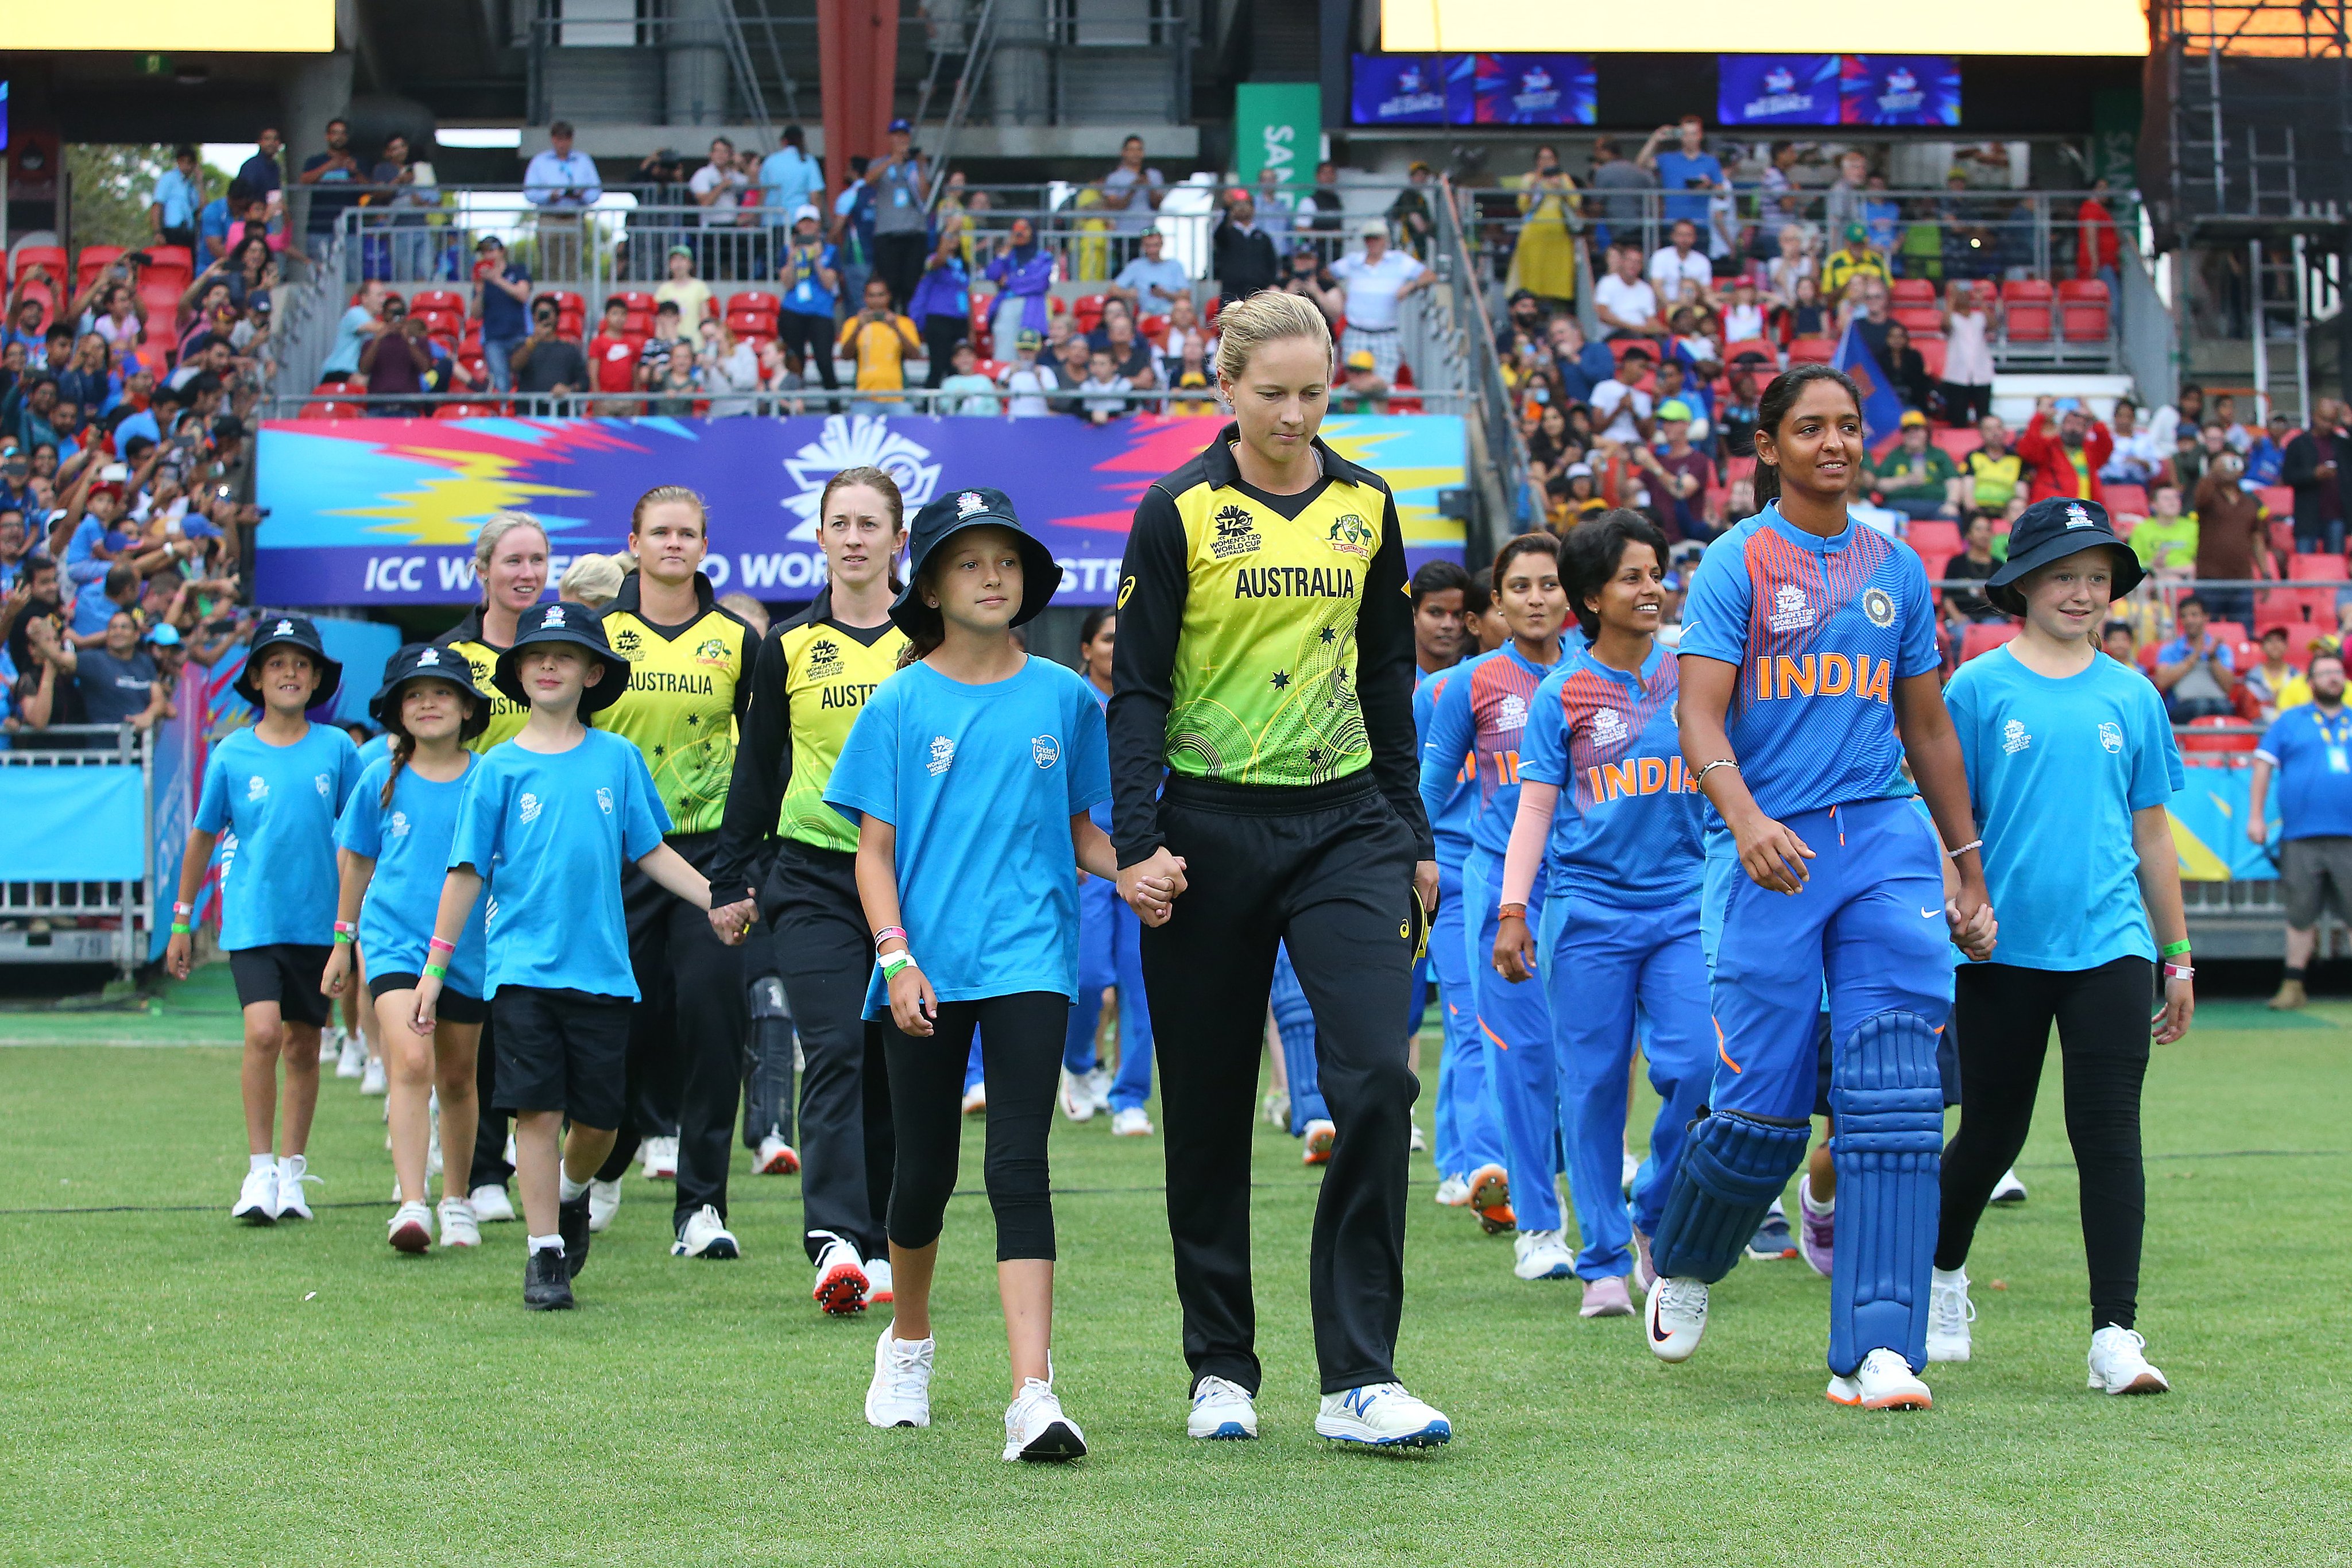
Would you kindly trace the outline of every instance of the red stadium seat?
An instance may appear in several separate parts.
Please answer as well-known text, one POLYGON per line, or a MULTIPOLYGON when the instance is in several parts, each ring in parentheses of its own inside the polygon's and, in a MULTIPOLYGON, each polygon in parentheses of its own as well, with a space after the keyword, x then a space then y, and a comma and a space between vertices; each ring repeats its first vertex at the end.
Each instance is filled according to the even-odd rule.
POLYGON ((2105 283, 2094 279, 2063 281, 2058 287, 2060 337, 2067 342, 2103 342, 2109 337, 2111 305, 2105 283))
POLYGON ((1161 315, 1150 315, 1142 318, 1139 324, 1139 329, 1143 336, 1156 346, 1164 346, 1169 325, 1168 319, 1161 315))
POLYGON ((632 310, 625 315, 624 330, 625 335, 641 339, 649 337, 654 329, 655 319, 650 312, 632 310))
POLYGON ((2268 525, 2267 530, 2269 542, 2273 554, 2284 557, 2294 553, 2294 542, 2292 520, 2278 520, 2274 518, 2268 525))
MULTIPOLYGON (((1926 578, 1931 583, 1931 597, 1939 601, 1941 590, 1932 586, 1944 576, 1949 562, 1959 551, 1954 550, 1932 549, 1923 548, 1918 550, 1926 578)), ((1914 523, 1911 530, 1915 536, 1919 525, 1914 523)))
POLYGON ((557 319, 557 332, 559 337, 576 340, 583 338, 584 317, 579 311, 560 309, 557 319))
POLYGON ((1910 522, 1906 540, 1924 558, 1931 552, 1940 552, 1949 555, 1958 553, 1965 546, 1958 524, 1947 520, 1928 519, 1910 522))
POLYGON ((2176 732, 2180 749, 2185 752, 2221 753, 2252 751, 2259 746, 2260 737, 2252 733, 2214 734, 2214 730, 2227 727, 2236 727, 2242 731, 2246 728, 2240 720, 2229 716, 2213 716, 2192 720, 2184 729, 2177 726, 2176 732))
POLYGON ((1615 358, 1621 364, 1628 352, 1636 346, 1642 348, 1655 363, 1661 356, 1657 342, 1644 338, 1622 337, 1610 340, 1608 346, 1615 358))
POLYGON ((1931 442, 1958 463, 1981 445, 1981 440, 1976 430, 1949 428, 1938 425, 1931 433, 1931 442))
POLYGON ((2294 509, 2294 498, 2292 487, 2282 485, 2263 486, 2257 493, 2258 497, 2275 517, 2291 518, 2294 509))
POLYGON ((77 293, 85 288, 105 268, 124 254, 124 247, 109 246, 85 246, 78 254, 74 287, 77 293))
POLYGON ((2126 515, 2142 517, 2148 515, 2149 502, 2145 488, 2137 485, 2111 484, 2105 486, 2105 505, 2112 517, 2126 515))
POLYGON ((66 251, 61 246, 27 245, 18 247, 9 258, 9 282, 13 284, 33 267, 40 266, 53 277, 62 279, 68 271, 68 258, 66 251))
POLYGON ((730 316, 742 313, 773 316, 781 309, 781 300, 777 295, 759 289, 749 289, 736 292, 729 298, 727 313, 730 316))
POLYGON ((1922 278, 1904 278, 1895 280, 1890 285, 1890 300, 1892 305, 1900 308, 1925 306, 1932 307, 1936 299, 1936 288, 1932 281, 1922 278))
POLYGON ((1960 653, 1960 662, 1964 663, 2013 640, 2018 635, 2019 628, 2016 622, 2005 620, 1995 622, 1971 622, 1963 633, 1960 653))
POLYGON ((2296 554, 2289 557, 2288 577, 2291 580, 2342 582, 2351 577, 2345 556, 2326 554, 2296 554))
POLYGON ((642 311, 649 316, 656 310, 657 303, 653 294, 638 290, 624 290, 608 296, 608 299, 618 298, 631 312, 642 311))
POLYGON ((488 403, 465 402, 454 402, 438 405, 435 410, 432 417, 437 420, 452 420, 495 417, 500 413, 499 406, 488 403))
POLYGON ((1424 402, 1416 396, 1403 395, 1415 390, 1415 383, 1410 365, 1400 360, 1392 389, 1393 396, 1389 406, 1390 412, 1395 413, 1420 413, 1425 412, 1424 402))
POLYGON ((2001 288, 2006 340, 2011 342, 2048 342, 2053 339, 2054 325, 2053 292, 2049 282, 2034 279, 2008 281, 2001 288))
POLYGON ((1931 308, 1901 307, 1891 310, 1892 319, 1906 327, 1911 333, 1916 343, 1923 338, 1942 339, 1942 313, 1931 308))
POLYGON ((1779 352, 1771 343, 1763 340, 1749 340, 1727 345, 1724 351, 1724 364, 1727 370, 1737 369, 1741 359, 1747 356, 1753 356, 1761 359, 1766 368, 1777 369, 1779 365, 1779 352))
POLYGON ((411 308, 416 310, 440 310, 454 311, 462 317, 466 311, 467 300, 465 295, 457 291, 439 288, 419 289, 409 298, 411 308))
POLYGON ((2336 625, 2335 606, 2336 591, 2332 585, 2315 588, 2254 589, 2256 607, 2253 632, 2258 637, 2273 625, 2284 626, 2292 632, 2332 632, 2336 625))
MULTIPOLYGON (((1210 298, 1202 319, 1204 325, 1213 325, 1223 306, 1223 295, 1210 298)), ((1058 308, 1059 301, 1055 302, 1058 308)))
POLYGON ((320 385, 313 394, 313 400, 303 405, 299 416, 304 419, 339 419, 362 417, 364 413, 363 406, 358 402, 346 400, 342 395, 346 390, 341 384, 320 385))
POLYGON ((1830 340, 1823 338, 1798 338, 1789 344, 1788 361, 1790 368, 1802 363, 1830 363, 1834 357, 1836 345, 1830 340))
POLYGON ((1941 335, 1915 337, 1914 347, 1921 353, 1923 365, 1929 377, 1936 380, 1942 379, 1948 346, 1941 335))
POLYGON ((2210 630, 2216 639, 2225 643, 2235 643, 2249 640, 2248 629, 2242 623, 2230 621, 2214 621, 2210 623, 2210 630))

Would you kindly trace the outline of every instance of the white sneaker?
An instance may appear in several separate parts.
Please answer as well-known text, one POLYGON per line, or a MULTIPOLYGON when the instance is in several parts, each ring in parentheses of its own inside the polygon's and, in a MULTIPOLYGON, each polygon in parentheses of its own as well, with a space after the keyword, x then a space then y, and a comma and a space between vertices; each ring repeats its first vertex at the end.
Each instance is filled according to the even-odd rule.
POLYGON ((1097 1066, 1086 1076, 1085 1086, 1097 1113, 1108 1113, 1110 1109, 1109 1098, 1114 1075, 1098 1062, 1097 1066))
POLYGON ((700 1258, 717 1260, 730 1260, 740 1258, 740 1251, 737 1238, 730 1231, 713 1206, 706 1204, 688 1216, 676 1234, 671 1249, 671 1256, 700 1258))
POLYGON ((446 1248, 477 1248, 481 1240, 476 1211, 467 1199, 445 1197, 437 1206, 442 1246, 446 1248))
POLYGON ((1328 1163, 1336 1138, 1336 1127, 1329 1119, 1317 1118, 1307 1122, 1303 1130, 1302 1163, 1307 1166, 1318 1166, 1328 1163))
POLYGON ((1060 1073, 1057 1099, 1062 1113, 1073 1123, 1082 1123, 1092 1119, 1096 1113, 1096 1107, 1085 1078, 1072 1073, 1066 1067, 1060 1073))
POLYGON ((674 1180, 677 1174, 679 1138, 674 1136, 647 1137, 644 1142, 643 1172, 648 1179, 674 1180))
POLYGON ((2169 1391, 2168 1380, 2144 1358, 2145 1338, 2137 1332, 2110 1324, 2095 1332, 2088 1354, 2089 1388, 2111 1395, 2157 1394, 2169 1391))
POLYGON ((1562 1239, 1561 1231, 1556 1230, 1519 1231, 1514 1240, 1515 1263, 1513 1271, 1517 1279, 1529 1281, 1566 1279, 1573 1272, 1573 1257, 1562 1239))
POLYGON ((1322 1396, 1315 1426, 1318 1435, 1330 1440, 1386 1448, 1418 1448, 1442 1445, 1451 1440, 1451 1424, 1441 1412, 1408 1393, 1400 1383, 1391 1382, 1366 1385, 1322 1396))
POLYGON ((306 1156, 297 1155, 279 1158, 278 1165, 277 1216, 279 1219, 292 1218, 307 1220, 314 1218, 303 1190, 304 1182, 322 1183, 322 1178, 308 1172, 306 1156))
POLYGON ((1631 1151, 1629 1147, 1623 1150, 1621 1169, 1621 1188, 1625 1195, 1630 1197, 1631 1188, 1638 1174, 1642 1162, 1640 1157, 1631 1151))
POLYGON ((335 1055, 335 1074, 340 1079, 358 1079, 362 1077, 367 1064, 367 1056, 363 1036, 353 1034, 339 1028, 333 1031, 334 1041, 326 1047, 335 1055))
POLYGON ((1686 1360, 1695 1353, 1706 1330, 1708 1305, 1708 1284, 1693 1278, 1659 1278, 1646 1294, 1643 1314, 1649 1348, 1661 1360, 1675 1364, 1686 1360))
POLYGON ((1005 1461, 1063 1462, 1083 1457, 1087 1450, 1078 1427, 1066 1416, 1049 1382, 1030 1377, 1008 1408, 1005 1416, 1006 1439, 1002 1457, 1005 1461))
POLYGON ((1426 1137, 1417 1123, 1409 1123, 1409 1153, 1424 1153, 1427 1149, 1426 1137))
POLYGON ((622 1202, 622 1178, 617 1177, 608 1182, 592 1178, 589 1192, 590 1229, 592 1233, 600 1233, 609 1228, 622 1202))
POLYGON ((761 1139, 755 1156, 754 1168, 756 1175, 792 1175, 800 1169, 800 1161, 796 1150, 773 1131, 761 1139))
POLYGON ((412 1201, 401 1204, 388 1223, 388 1241, 394 1249, 408 1253, 422 1254, 431 1248, 433 1237, 431 1210, 422 1201, 412 1201))
POLYGON ((886 1257, 866 1260, 864 1267, 867 1279, 866 1302, 869 1306, 893 1303, 895 1300, 892 1268, 886 1257))
POLYGON ((1111 1132, 1114 1136, 1150 1136, 1155 1129, 1142 1107, 1128 1107, 1112 1113, 1111 1132))
POLYGON ((1187 1419, 1187 1437, 1205 1440, 1254 1439, 1259 1436, 1258 1419, 1253 1396, 1240 1385, 1214 1374, 1202 1377, 1193 1393, 1187 1419))
POLYGON ((847 1315, 864 1310, 870 1282, 855 1246, 837 1237, 830 1237, 817 1258, 812 1298, 829 1315, 847 1315))
POLYGON ((232 1218, 250 1225, 271 1225, 278 1218, 278 1169, 274 1162, 267 1166, 249 1170, 241 1186, 238 1197, 232 1208, 232 1218))
POLYGON ((517 1148, 514 1137, 511 1132, 506 1137, 502 1146, 501 1162, 511 1168, 517 1166, 517 1148))
POLYGON ((927 1427, 930 1423, 929 1387, 933 1367, 935 1339, 910 1341, 894 1338, 894 1328, 886 1325, 876 1345, 874 1372, 865 1399, 865 1416, 870 1425, 879 1427, 927 1427))
POLYGON ((478 1224, 512 1222, 519 1218, 505 1186, 495 1184, 486 1184, 473 1189, 467 1200, 478 1224))
POLYGON ((1993 1187, 1988 1201, 1994 1204, 2012 1204, 2025 1201, 2029 1192, 2012 1166, 2005 1170, 1993 1187))
POLYGON ((384 1096, 387 1092, 387 1075, 385 1067, 381 1058, 367 1058, 364 1061, 362 1075, 361 1092, 367 1096, 384 1096))
POLYGON ((1443 1207, 1464 1207, 1469 1203, 1470 1190, 1467 1181, 1460 1176, 1449 1176, 1440 1181, 1434 1194, 1434 1201, 1443 1207))
POLYGON ((1261 1112, 1264 1120, 1269 1124, 1286 1131, 1289 1122, 1289 1100, 1286 1091, 1276 1088, 1268 1091, 1262 1100, 1261 1112))
POLYGON ((961 1103, 961 1113, 967 1116, 984 1114, 987 1107, 987 1097, 984 1081, 976 1081, 967 1091, 962 1097, 961 1103))
POLYGON ((1871 1351, 1854 1373, 1849 1375, 1833 1375, 1827 1387, 1827 1396, 1832 1403, 1871 1409, 1927 1409, 1933 1406, 1928 1386, 1913 1374, 1903 1355, 1892 1349, 1881 1348, 1871 1351))
POLYGON ((1967 1363, 1972 1354, 1970 1325, 1977 1312, 1968 1292, 1969 1281, 1964 1269, 1956 1271, 1952 1283, 1935 1279, 1931 1283, 1929 1319, 1926 1344, 1929 1363, 1967 1363))

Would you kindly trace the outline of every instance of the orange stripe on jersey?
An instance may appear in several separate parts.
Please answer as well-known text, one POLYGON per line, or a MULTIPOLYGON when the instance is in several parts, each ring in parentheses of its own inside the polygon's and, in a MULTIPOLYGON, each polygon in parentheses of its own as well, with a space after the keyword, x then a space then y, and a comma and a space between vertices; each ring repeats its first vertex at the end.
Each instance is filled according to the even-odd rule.
POLYGON ((1710 1021, 1717 1032, 1719 1059, 1736 1074, 1743 1073, 1743 1069, 1728 1056, 1724 1035, 1718 1021, 1715 1020, 1711 1015, 1710 1021))

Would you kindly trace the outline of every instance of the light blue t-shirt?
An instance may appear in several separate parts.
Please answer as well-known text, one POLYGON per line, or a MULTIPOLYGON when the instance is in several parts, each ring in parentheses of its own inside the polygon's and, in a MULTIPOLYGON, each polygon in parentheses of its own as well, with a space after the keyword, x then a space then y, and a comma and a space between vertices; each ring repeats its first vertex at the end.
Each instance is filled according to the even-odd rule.
MULTIPOLYGON (((1466 749, 1454 777, 1454 784, 1439 809, 1430 814, 1436 860, 1441 866, 1459 871, 1470 847, 1469 829, 1475 791, 1475 769, 1466 749)), ((1432 731, 1436 707, 1448 686, 1457 680, 1467 681, 1461 664, 1423 674, 1417 680, 1412 706, 1417 738, 1425 750, 1432 731)))
MULTIPOLYGON (((1078 907, 1070 819, 1109 799, 1104 712, 1083 676, 1034 655, 1013 678, 986 685, 965 685, 918 663, 882 682, 860 712, 826 784, 825 800, 855 823, 869 813, 896 828, 896 877, 909 946, 940 1001, 970 1000, 1039 990, 1077 997, 1078 907)), ((869 983, 865 1011, 869 1020, 888 1017, 888 991, 877 967, 869 983)))
POLYGON ((1703 152, 1693 157, 1675 150, 1655 153, 1655 168, 1661 193, 1661 212, 1667 224, 1686 219, 1698 226, 1703 243, 1707 229, 1709 192, 1725 182, 1721 162, 1711 154, 1703 152), (1692 189, 1688 183, 1693 178, 1704 182, 1705 189, 1692 189))
POLYGON ((820 204, 824 180, 821 162, 797 149, 786 145, 767 155, 760 164, 759 176, 761 188, 761 206, 768 210, 772 225, 788 227, 797 208, 804 204, 820 204))
POLYGON ((551 754, 528 750, 516 740, 495 747, 469 771, 446 870, 468 864, 486 876, 487 998, 507 985, 640 999, 629 958, 620 868, 659 847, 671 824, 638 747, 614 733, 591 729, 571 750, 551 754))
POLYGON ((1979 833, 1989 895, 2000 925, 1993 962, 2036 969, 2080 971, 2135 955, 2154 961, 2156 949, 2138 885, 2131 813, 2167 803, 2183 786, 2184 774, 2171 727, 2154 685, 2134 668, 2101 656, 2076 675, 2058 680, 2028 670, 2006 646, 1963 664, 1944 694, 1958 732, 1979 833))
POLYGON ((347 734, 331 725, 312 723, 301 739, 286 747, 268 745, 252 728, 239 729, 213 747, 207 757, 194 826, 220 836, 216 851, 222 904, 221 946, 229 952, 281 944, 324 946, 331 944, 340 891, 335 852, 335 823, 360 775, 355 747, 347 734))
POLYGON ((1170 308, 1175 297, 1190 297, 1191 280, 1182 264, 1170 257, 1154 263, 1139 255, 1124 267, 1114 280, 1115 286, 1137 292, 1142 315, 1163 315, 1170 308), (1151 292, 1155 286, 1169 292, 1169 298, 1163 298, 1151 292))
MULTIPOLYGON (((404 767, 396 781, 389 807, 382 803, 383 788, 392 768, 388 758, 366 765, 337 823, 336 841, 341 848, 375 861, 375 869, 359 919, 359 941, 368 970, 374 974, 420 974, 426 961, 467 782, 480 760, 467 752, 468 768, 456 779, 436 783, 404 767)), ((486 960, 483 901, 477 899, 447 964, 446 988, 478 999, 483 996, 486 960)))
POLYGON ((2312 703, 2282 713, 2262 737, 2256 755, 2272 763, 2277 779, 2271 803, 2282 829, 2282 840, 2352 835, 2352 713, 2340 708, 2332 720, 2312 703))
POLYGON ((1774 503, 1713 541, 1697 567, 1685 610, 1679 653, 1731 664, 1738 671, 1726 726, 1742 779, 1761 810, 1776 820, 1845 803, 1906 796, 1892 700, 1893 683, 1939 669, 1936 622, 1923 567, 1911 547, 1852 520, 1839 535, 1824 538, 1788 524, 1774 503))
POLYGON ((1561 789, 1546 850, 1550 888, 1620 908, 1643 908, 1695 895, 1702 879, 1701 824, 1705 803, 1692 773, 1684 766, 1675 710, 1678 691, 1678 661, 1674 653, 1654 644, 1638 673, 1616 670, 1594 658, 1588 646, 1570 654, 1538 685, 1520 747, 1519 779, 1561 789))
POLYGON ((357 747, 358 756, 362 766, 365 768, 389 757, 392 737, 388 731, 377 733, 357 747))

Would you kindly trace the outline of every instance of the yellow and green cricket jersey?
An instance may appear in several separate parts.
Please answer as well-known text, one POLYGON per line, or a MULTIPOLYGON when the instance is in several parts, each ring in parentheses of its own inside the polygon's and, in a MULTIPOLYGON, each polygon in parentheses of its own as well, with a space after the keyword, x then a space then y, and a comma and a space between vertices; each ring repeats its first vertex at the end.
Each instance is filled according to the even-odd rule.
POLYGON ((856 630, 804 615, 786 622, 772 638, 783 672, 782 692, 789 716, 790 773, 783 788, 775 831, 779 836, 822 848, 855 852, 857 828, 823 800, 823 793, 852 727, 874 689, 895 671, 908 637, 894 624, 856 630))
POLYGON ((698 612, 683 625, 661 625, 647 619, 642 612, 639 576, 632 572, 603 615, 604 632, 615 653, 630 662, 626 694, 596 715, 596 727, 620 736, 640 748, 677 835, 716 831, 720 827, 736 757, 736 721, 749 695, 752 635, 746 623, 718 605, 709 579, 695 573, 698 612))
POLYGON ((468 664, 476 685, 491 698, 491 717, 487 730, 465 744, 478 754, 514 737, 523 727, 529 716, 529 706, 514 701, 498 689, 493 677, 501 650, 487 643, 482 634, 480 611, 478 607, 437 641, 437 644, 463 656, 468 664))

